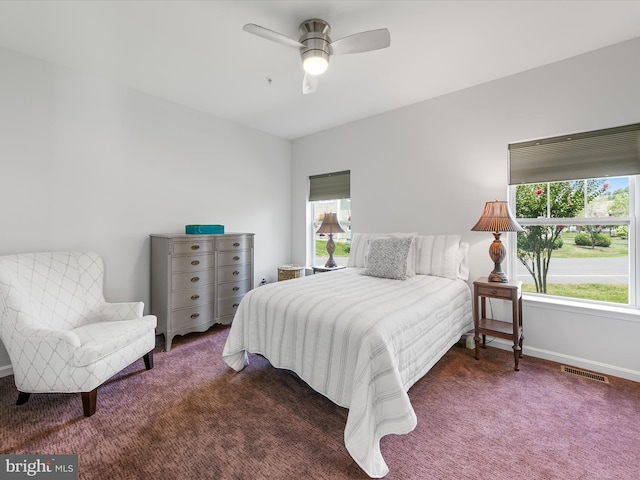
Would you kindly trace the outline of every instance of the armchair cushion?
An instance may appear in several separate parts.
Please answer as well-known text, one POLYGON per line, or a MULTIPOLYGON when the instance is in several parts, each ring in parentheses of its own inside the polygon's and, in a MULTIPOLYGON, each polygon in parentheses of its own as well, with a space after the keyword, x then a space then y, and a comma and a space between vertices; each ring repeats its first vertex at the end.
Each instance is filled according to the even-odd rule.
POLYGON ((126 350, 148 331, 155 329, 155 317, 148 316, 143 318, 119 321, 104 321, 85 325, 72 331, 80 341, 80 346, 73 350, 73 362, 75 366, 82 367, 101 360, 110 355, 122 354, 129 355, 126 350))

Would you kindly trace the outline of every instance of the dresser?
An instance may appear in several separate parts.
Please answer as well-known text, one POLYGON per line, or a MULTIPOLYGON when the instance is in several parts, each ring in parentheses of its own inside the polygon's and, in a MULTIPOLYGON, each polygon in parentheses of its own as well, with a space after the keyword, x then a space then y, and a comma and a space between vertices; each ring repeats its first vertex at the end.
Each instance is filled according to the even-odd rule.
POLYGON ((169 234, 151 234, 151 292, 150 313, 157 316, 157 333, 165 335, 165 351, 170 351, 173 336, 205 331, 214 324, 230 324, 242 297, 253 288, 254 268, 253 263, 254 233, 227 233, 204 235, 169 234))

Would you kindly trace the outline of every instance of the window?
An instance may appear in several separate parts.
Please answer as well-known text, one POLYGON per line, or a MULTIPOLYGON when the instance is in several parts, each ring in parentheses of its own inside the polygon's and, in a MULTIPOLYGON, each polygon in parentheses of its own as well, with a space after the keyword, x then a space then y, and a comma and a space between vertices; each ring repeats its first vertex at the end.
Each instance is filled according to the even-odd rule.
POLYGON ((316 234, 324 218, 325 213, 336 213, 339 222, 345 233, 332 234, 335 245, 334 259, 338 265, 343 266, 347 265, 350 248, 351 226, 350 171, 345 171, 320 175, 310 176, 309 195, 310 218, 309 233, 310 244, 309 248, 312 265, 324 265, 329 257, 326 247, 328 239, 327 234, 316 234))
POLYGON ((637 306, 638 269, 636 252, 637 222, 635 217, 637 184, 640 171, 640 124, 510 145, 510 198, 517 220, 525 230, 517 235, 517 248, 512 249, 512 269, 523 283, 523 291, 537 295, 549 295, 583 300, 637 306))

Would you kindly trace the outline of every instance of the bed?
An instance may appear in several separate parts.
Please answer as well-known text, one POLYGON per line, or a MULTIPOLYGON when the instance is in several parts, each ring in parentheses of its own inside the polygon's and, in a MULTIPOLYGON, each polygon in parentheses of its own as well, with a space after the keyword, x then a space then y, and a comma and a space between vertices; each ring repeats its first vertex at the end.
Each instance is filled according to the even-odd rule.
MULTIPOLYGON (((380 439, 387 434, 406 434, 415 428, 417 420, 407 392, 464 334, 473 328, 470 288, 464 279, 464 258, 468 245, 461 243, 459 235, 387 237, 382 235, 369 237, 353 234, 349 268, 261 286, 245 295, 238 308, 223 351, 223 358, 228 365, 239 372, 249 363, 248 353, 262 354, 275 367, 293 371, 311 387, 338 405, 349 409, 344 435, 345 448, 356 462, 370 477, 378 478, 387 475, 388 469, 380 450, 380 439), (411 238, 406 256, 404 280, 390 278, 388 267, 381 276, 372 274, 377 256, 374 250, 382 239, 390 241, 393 249, 398 250, 398 238, 411 238)), ((398 262, 386 256, 382 263, 398 262)))

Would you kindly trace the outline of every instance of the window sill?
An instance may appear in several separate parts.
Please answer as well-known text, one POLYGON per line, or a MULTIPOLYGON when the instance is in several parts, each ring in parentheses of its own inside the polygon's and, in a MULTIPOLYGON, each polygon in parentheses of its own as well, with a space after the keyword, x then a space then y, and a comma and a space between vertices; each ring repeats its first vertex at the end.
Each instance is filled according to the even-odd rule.
POLYGON ((523 304, 534 307, 567 312, 600 317, 605 316, 621 320, 640 323, 640 309, 630 306, 618 306, 585 301, 578 301, 557 297, 550 297, 523 293, 523 304))

